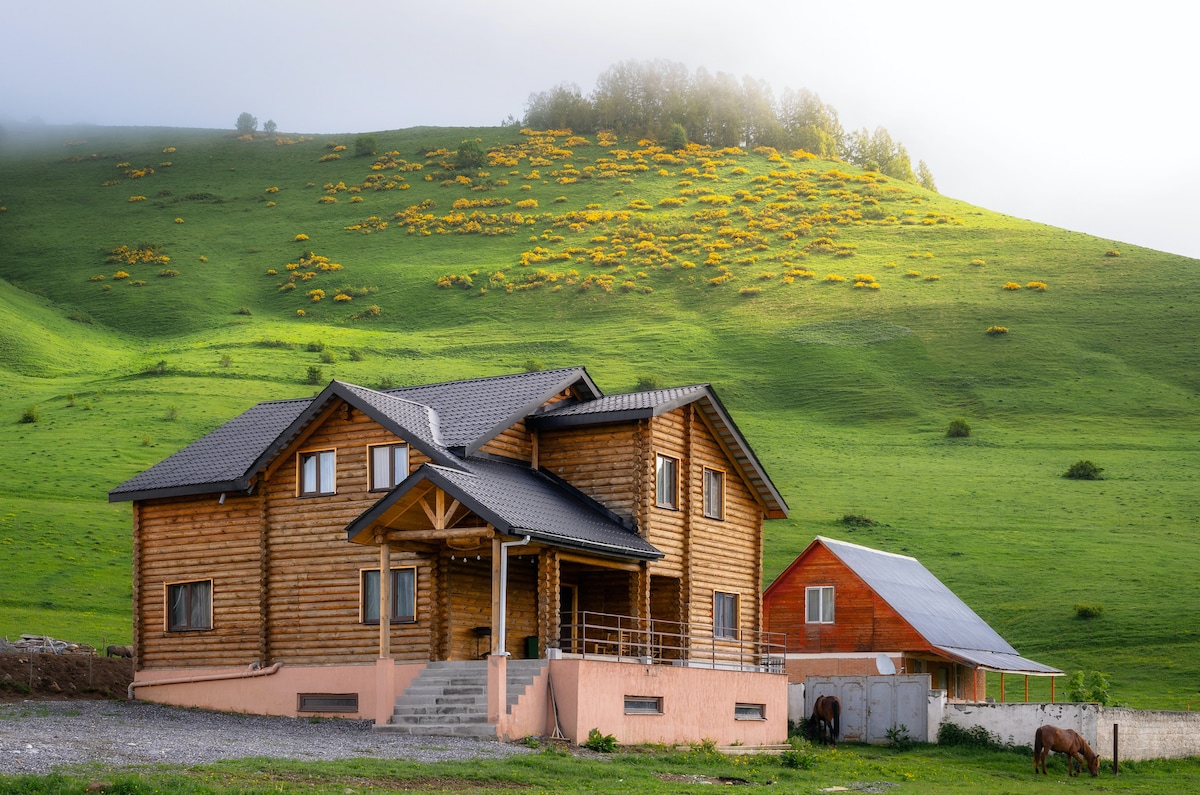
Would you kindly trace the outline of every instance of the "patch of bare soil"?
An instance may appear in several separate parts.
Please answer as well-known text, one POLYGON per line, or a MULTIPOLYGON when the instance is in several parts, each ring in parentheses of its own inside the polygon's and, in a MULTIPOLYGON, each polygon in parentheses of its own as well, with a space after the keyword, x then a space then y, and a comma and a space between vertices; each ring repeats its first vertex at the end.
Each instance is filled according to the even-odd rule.
POLYGON ((60 654, 17 652, 0 653, 0 703, 28 700, 124 699, 133 677, 133 660, 126 658, 109 658, 86 654, 60 654))
POLYGON ((731 777, 716 777, 693 774, 676 774, 660 773, 655 776, 665 782, 679 783, 727 785, 749 785, 753 782, 743 778, 731 777))

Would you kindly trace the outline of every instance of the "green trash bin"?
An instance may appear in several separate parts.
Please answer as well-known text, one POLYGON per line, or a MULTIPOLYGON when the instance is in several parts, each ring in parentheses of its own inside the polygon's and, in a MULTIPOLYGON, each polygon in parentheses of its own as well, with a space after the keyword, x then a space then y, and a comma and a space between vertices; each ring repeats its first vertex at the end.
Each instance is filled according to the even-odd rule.
POLYGON ((539 645, 537 636, 527 636, 525 639, 525 655, 527 659, 539 659, 539 645))

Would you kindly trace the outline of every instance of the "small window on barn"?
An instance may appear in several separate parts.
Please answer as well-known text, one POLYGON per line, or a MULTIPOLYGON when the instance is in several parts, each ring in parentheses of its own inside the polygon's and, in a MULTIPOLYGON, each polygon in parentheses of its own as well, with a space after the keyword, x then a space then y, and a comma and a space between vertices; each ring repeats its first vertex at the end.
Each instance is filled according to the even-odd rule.
POLYGON ((301 496, 311 496, 330 495, 335 493, 336 483, 336 455, 334 450, 325 450, 298 454, 298 468, 299 478, 298 491, 301 496))
POLYGON ((738 635, 738 595, 730 593, 714 592, 714 610, 713 633, 716 638, 736 639, 738 635))
POLYGON ((724 520, 724 501, 725 473, 715 469, 704 468, 703 476, 704 517, 719 520, 724 520))
POLYGON ((167 631, 184 631, 207 630, 212 629, 212 580, 207 580, 166 584, 165 588, 167 631))
POLYGON ((765 720, 765 704, 747 703, 737 703, 735 706, 735 720, 765 720))
MULTIPOLYGON (((390 623, 415 623, 416 573, 415 568, 397 568, 391 570, 390 623)), ((380 584, 379 569, 361 571, 361 619, 363 623, 380 623, 380 584)))
POLYGON ((663 508, 678 509, 679 505, 679 486, 678 482, 679 464, 678 459, 660 454, 656 457, 656 505, 663 508))
POLYGON ((625 695, 624 700, 624 710, 625 714, 635 715, 639 714, 644 715, 659 715, 663 714, 663 701, 662 697, 641 696, 625 695))
POLYGON ((369 448, 370 476, 370 491, 383 491, 391 489, 407 477, 409 465, 408 458, 408 446, 404 444, 373 446, 369 448))
POLYGON ((834 623, 834 588, 830 586, 806 587, 806 623, 834 623))

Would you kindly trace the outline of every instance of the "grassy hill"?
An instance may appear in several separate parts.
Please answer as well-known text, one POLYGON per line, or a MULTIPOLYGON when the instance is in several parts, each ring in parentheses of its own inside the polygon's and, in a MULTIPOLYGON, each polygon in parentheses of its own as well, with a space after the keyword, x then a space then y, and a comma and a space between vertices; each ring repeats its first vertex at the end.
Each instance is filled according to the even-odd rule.
POLYGON ((791 519, 769 523, 765 577, 768 582, 818 533, 917 556, 1024 654, 1061 668, 1106 671, 1115 697, 1132 705, 1180 708, 1196 697, 1200 671, 1200 576, 1194 570, 1200 501, 1195 485, 1200 456, 1197 262, 1004 216, 848 166, 789 152, 693 149, 675 154, 644 143, 489 129, 414 129, 373 133, 374 153, 356 157, 356 135, 243 139, 218 131, 93 128, 52 132, 38 145, 9 144, 0 155, 0 399, 0 452, 10 463, 0 489, 0 633, 41 632, 97 643, 130 639, 129 506, 106 503, 107 490, 259 400, 312 394, 331 377, 376 386, 514 372, 529 366, 585 365, 606 391, 711 381, 736 417, 791 506, 791 519), (459 144, 475 138, 490 157, 482 168, 454 169, 459 144), (1080 458, 1105 467, 1102 481, 1066 481, 1061 474, 1080 458), (969 438, 946 438, 955 417, 970 423, 969 438), (1098 618, 1078 619, 1076 604, 1104 608, 1098 618))

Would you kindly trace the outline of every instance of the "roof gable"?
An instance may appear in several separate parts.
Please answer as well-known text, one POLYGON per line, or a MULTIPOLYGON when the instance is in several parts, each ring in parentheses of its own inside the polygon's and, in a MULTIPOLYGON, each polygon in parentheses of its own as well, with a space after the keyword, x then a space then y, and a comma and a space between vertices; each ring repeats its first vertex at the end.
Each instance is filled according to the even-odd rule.
POLYGON ((632 421, 654 417, 694 403, 765 510, 768 518, 786 518, 788 506, 709 383, 689 386, 607 396, 590 401, 549 406, 529 418, 530 426, 548 428, 632 421))
POLYGON ((110 502, 190 495, 250 489, 258 472, 271 463, 315 422, 336 398, 359 410, 442 465, 456 467, 459 454, 469 454, 567 388, 586 400, 602 395, 584 368, 578 367, 402 388, 384 392, 334 380, 314 398, 265 402, 252 407, 200 439, 108 492, 110 502))

